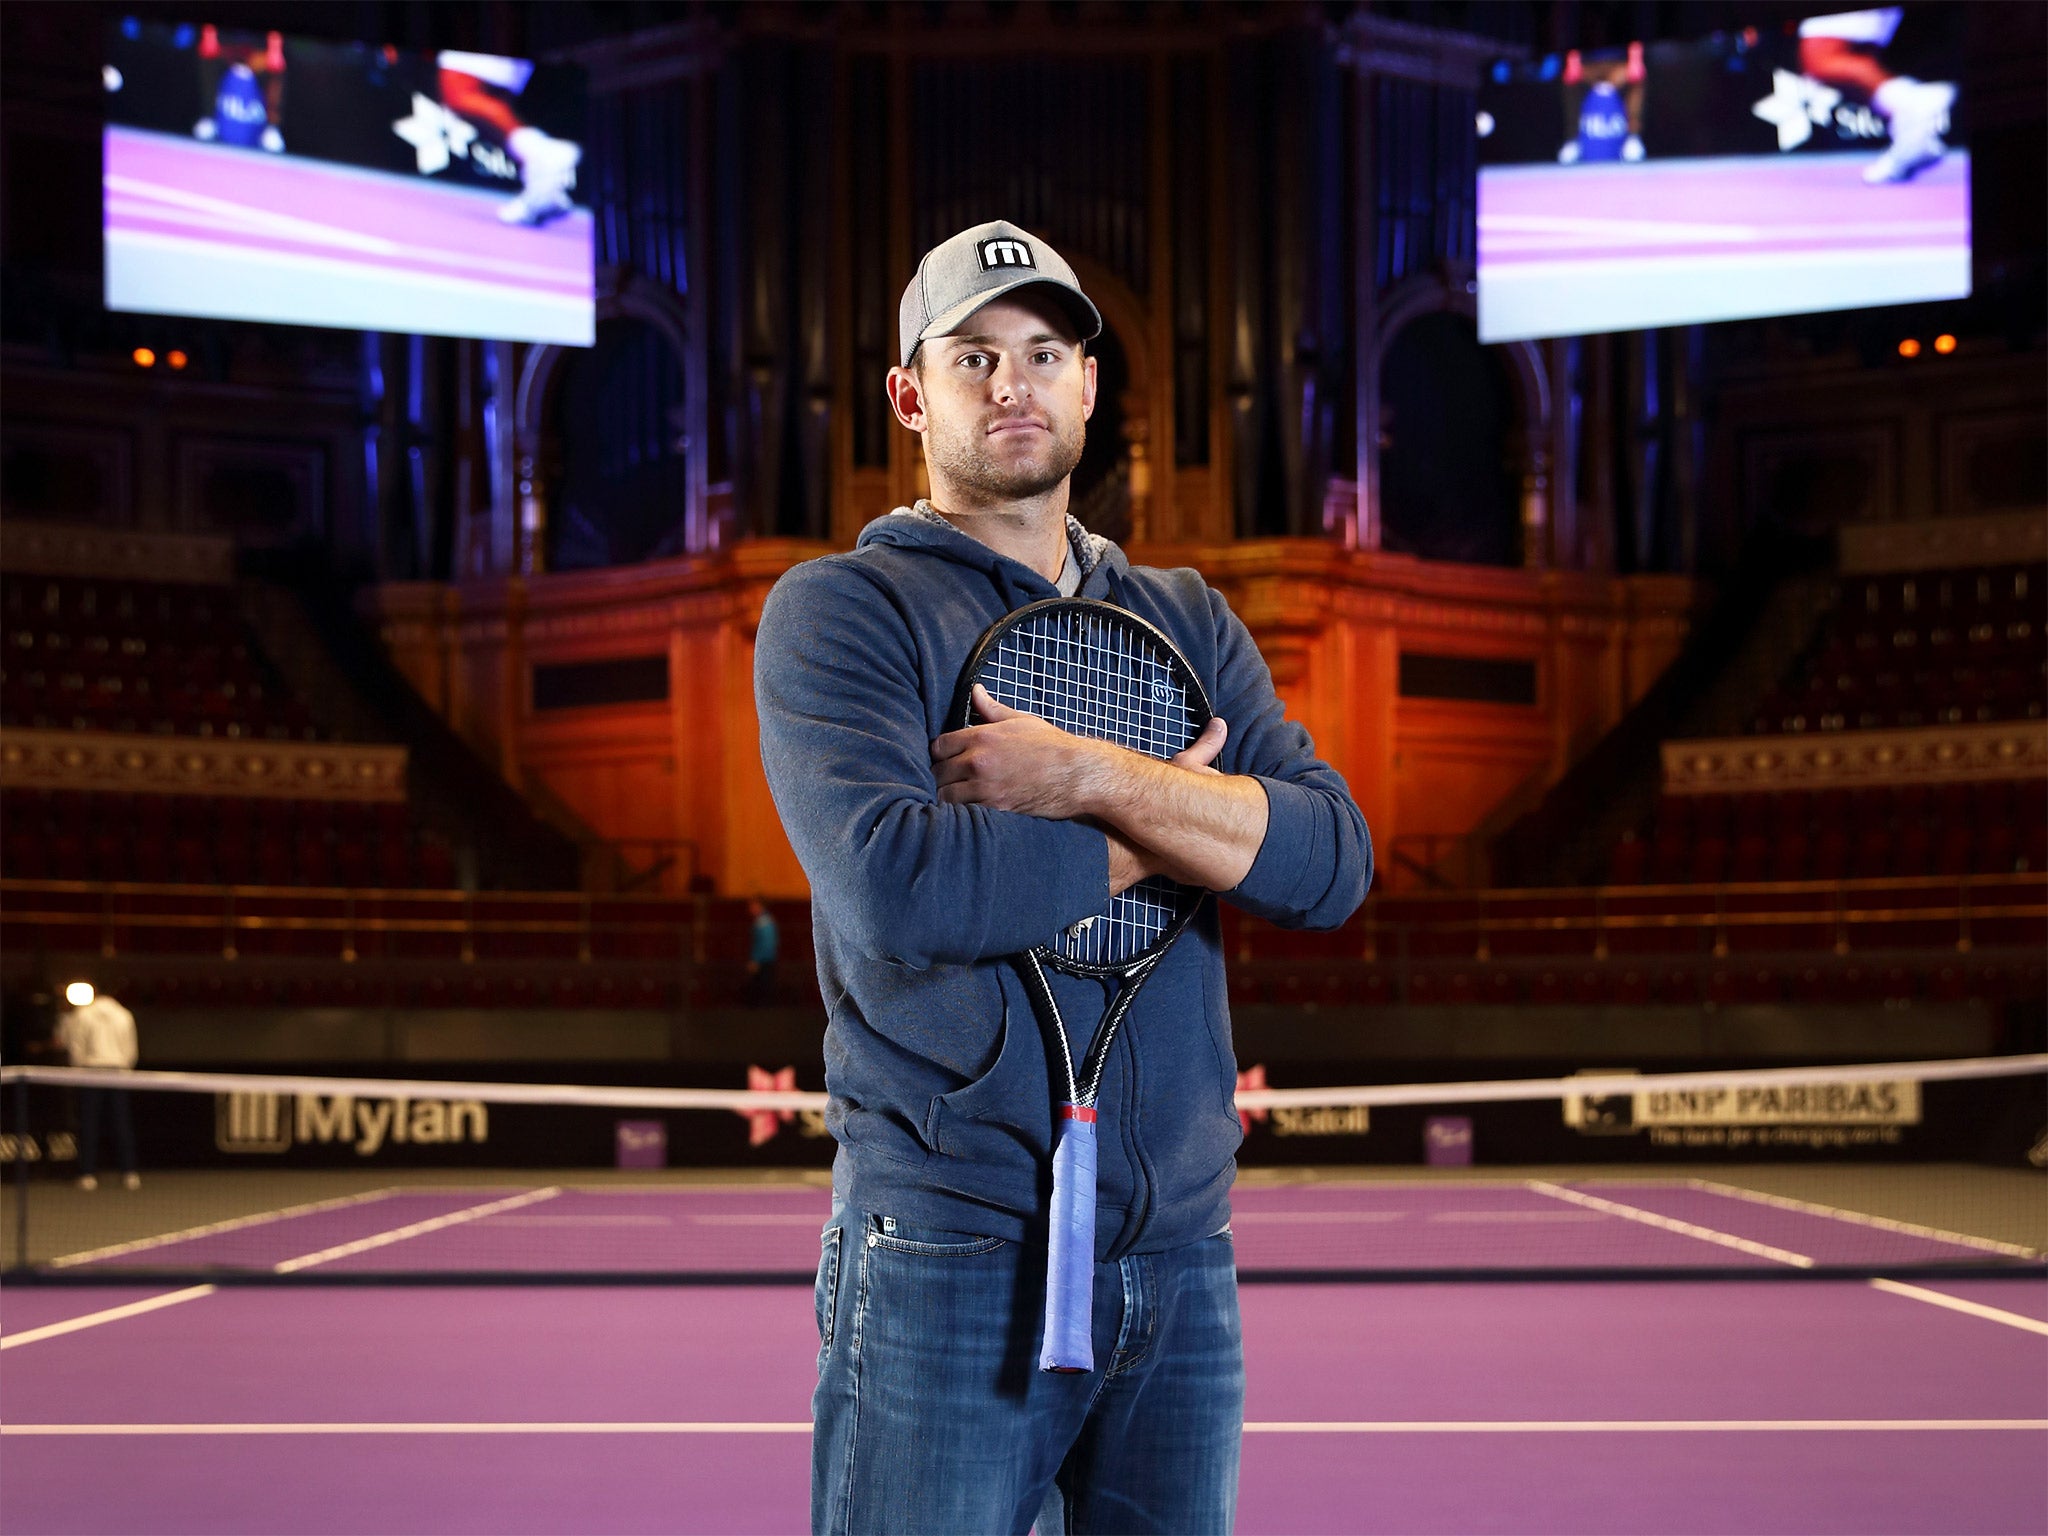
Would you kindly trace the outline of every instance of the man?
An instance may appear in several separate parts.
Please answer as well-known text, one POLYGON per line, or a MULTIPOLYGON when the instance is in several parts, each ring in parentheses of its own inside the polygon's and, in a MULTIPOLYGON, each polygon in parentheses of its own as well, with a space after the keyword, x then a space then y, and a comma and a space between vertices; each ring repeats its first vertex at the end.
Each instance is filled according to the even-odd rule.
POLYGON ((1865 100, 1887 124, 1890 146, 1864 169, 1863 180, 1874 185, 1907 181, 1942 159, 1949 149, 1943 138, 1957 94, 1954 83, 1926 82, 1894 72, 1883 59, 1901 24, 1904 8, 1893 6, 1805 18, 1798 26, 1800 68, 1808 77, 1865 100))
MULTIPOLYGON (((80 979, 67 984, 65 994, 68 1007, 59 1021, 58 1036, 72 1067, 133 1070, 139 1057, 134 1015, 108 994, 96 992, 91 982, 80 979)), ((118 1164, 127 1190, 140 1187, 128 1089, 112 1087, 86 1087, 78 1089, 80 1189, 96 1190, 100 1129, 103 1121, 109 1122, 118 1164)))
MULTIPOLYGON (((765 765, 787 831, 810 880, 827 1027, 828 1126, 840 1145, 816 1293, 822 1349, 814 1406, 813 1526, 832 1532, 1041 1531, 1227 1531, 1234 1513, 1244 1377, 1226 1199, 1240 1137, 1219 930, 1211 903, 1152 974, 1118 1038, 1103 1079, 1092 1373, 1037 1371, 1054 1101, 1044 1041, 1012 957, 1104 907, 1110 894, 1158 872, 1211 888, 1245 910, 1293 926, 1339 925, 1362 900, 1371 872, 1366 827, 1346 788, 1284 711, 1249 633, 1195 571, 1141 569, 1067 516, 1069 482, 1095 401, 1096 365, 1084 350, 1102 322, 1068 266, 1043 240, 1000 220, 965 230, 927 254, 904 294, 888 394, 898 422, 921 437, 932 495, 871 523, 853 551, 795 567, 772 592, 759 622, 756 681, 765 765), (1116 602, 1166 630, 1188 657, 1220 717, 1171 765, 1077 737, 981 698, 982 725, 956 732, 945 717, 967 655, 987 625, 1023 604, 1064 593, 1116 602)), ((1103 985, 1054 974, 1049 981, 1075 1030, 1093 1027, 1108 998, 1103 985)))
POLYGON ((437 55, 440 94, 445 108, 496 132, 521 170, 522 192, 499 207, 498 218, 507 224, 540 225, 569 212, 582 148, 572 141, 556 138, 522 120, 514 100, 524 92, 535 67, 528 61, 492 55, 444 50, 437 55))
POLYGON ((779 951, 779 928, 765 901, 758 897, 749 899, 750 929, 746 995, 748 1002, 757 1006, 772 1004, 776 997, 775 974, 779 951))

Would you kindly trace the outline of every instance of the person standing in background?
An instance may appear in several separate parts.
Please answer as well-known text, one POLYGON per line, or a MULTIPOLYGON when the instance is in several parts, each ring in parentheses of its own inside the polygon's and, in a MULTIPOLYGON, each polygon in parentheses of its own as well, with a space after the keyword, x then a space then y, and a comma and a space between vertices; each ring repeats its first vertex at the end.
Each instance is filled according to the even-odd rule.
POLYGON ((764 1006, 774 1001, 776 966, 779 954, 779 928, 765 901, 755 896, 748 903, 751 922, 748 968, 747 1000, 751 1005, 764 1006))
MULTIPOLYGON (((137 1031, 133 1014, 109 995, 96 992, 90 981, 74 980, 65 989, 66 1010, 58 1022, 58 1037, 72 1067, 132 1070, 138 1061, 137 1031)), ((126 1189, 139 1188, 135 1141, 128 1090, 117 1087, 83 1087, 79 1089, 79 1188, 96 1190, 100 1130, 103 1121, 110 1122, 115 1154, 126 1189)))

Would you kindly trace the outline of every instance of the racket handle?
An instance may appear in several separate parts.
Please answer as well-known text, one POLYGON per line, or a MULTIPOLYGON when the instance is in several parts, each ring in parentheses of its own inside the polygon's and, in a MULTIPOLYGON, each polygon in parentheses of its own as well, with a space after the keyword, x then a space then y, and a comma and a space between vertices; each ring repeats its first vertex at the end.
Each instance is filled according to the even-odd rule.
POLYGON ((1062 1104, 1058 1139, 1054 1155, 1046 1302, 1040 1370, 1056 1372, 1087 1372, 1094 1368, 1092 1345, 1092 1301, 1097 1181, 1096 1111, 1091 1107, 1062 1104))

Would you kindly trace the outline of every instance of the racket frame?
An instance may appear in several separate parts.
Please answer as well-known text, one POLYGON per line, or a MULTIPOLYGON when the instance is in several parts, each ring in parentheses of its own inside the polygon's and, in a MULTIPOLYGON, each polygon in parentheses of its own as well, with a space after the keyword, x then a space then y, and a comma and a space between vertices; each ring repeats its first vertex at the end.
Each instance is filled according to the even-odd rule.
MULTIPOLYGON (((1046 1303, 1039 1366, 1042 1371, 1069 1373, 1093 1371, 1092 1300, 1096 1157, 1097 1099, 1108 1056, 1142 985, 1201 908, 1208 893, 1166 881, 1172 887, 1178 912, 1142 951, 1118 961, 1090 961, 1068 956, 1051 944, 1039 944, 1016 958, 1035 1013, 1058 1045, 1067 1090, 1056 1110, 1046 1303), (1078 978, 1116 980, 1117 988, 1094 1031, 1082 1062, 1077 1067, 1065 1022, 1043 969, 1047 965, 1078 978)), ((1155 649, 1183 689, 1194 739, 1213 715, 1208 694, 1178 646, 1158 628, 1129 610, 1095 600, 1063 597, 1030 603, 1001 618, 982 635, 964 667, 949 718, 955 730, 976 723, 971 694, 985 662, 1006 636, 1055 610, 1106 610, 1155 649)))

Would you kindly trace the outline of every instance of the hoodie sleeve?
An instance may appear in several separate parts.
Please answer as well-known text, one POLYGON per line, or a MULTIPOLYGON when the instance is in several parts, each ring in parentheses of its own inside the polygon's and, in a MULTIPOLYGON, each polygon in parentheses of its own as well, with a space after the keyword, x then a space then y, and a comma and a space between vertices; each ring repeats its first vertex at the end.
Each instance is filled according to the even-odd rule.
POLYGON ((1373 860, 1367 823, 1339 773, 1317 758, 1307 730, 1287 718, 1273 687, 1270 672, 1249 632, 1219 594, 1210 589, 1208 599, 1217 637, 1217 688, 1214 709, 1230 726, 1221 769, 1257 778, 1267 794, 1269 815, 1264 841, 1243 881, 1223 898, 1251 913, 1287 928, 1331 929, 1340 926, 1361 904, 1371 883, 1373 860))
POLYGON ((1103 909, 1108 901, 1108 848, 1103 834, 1085 825, 938 801, 914 639, 889 597, 862 574, 831 558, 795 567, 774 586, 764 607, 756 641, 755 684, 764 768, 782 821, 826 922, 863 955, 920 969, 1023 952, 1068 924, 1103 909))

